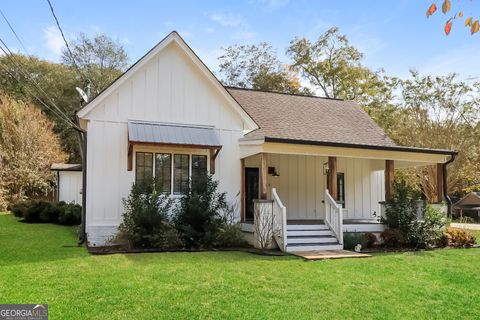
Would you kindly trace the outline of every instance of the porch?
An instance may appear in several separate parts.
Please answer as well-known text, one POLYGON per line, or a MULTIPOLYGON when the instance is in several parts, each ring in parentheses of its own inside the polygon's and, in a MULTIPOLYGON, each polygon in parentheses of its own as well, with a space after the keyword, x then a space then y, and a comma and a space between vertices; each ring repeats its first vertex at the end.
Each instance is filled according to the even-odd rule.
MULTIPOLYGON (((263 143, 261 147, 264 152, 254 153, 241 158, 242 190, 241 220, 244 232, 250 232, 259 247, 258 237, 264 228, 270 229, 265 238, 272 238, 270 246, 278 246, 282 251, 343 250, 343 232, 366 232, 381 233, 385 228, 380 222, 383 202, 393 196, 394 169, 418 166, 435 166, 437 171, 436 183, 438 192, 436 202, 441 203, 444 199, 444 163, 448 160, 446 155, 426 152, 411 155, 415 152, 397 151, 388 152, 368 149, 351 151, 346 148, 330 148, 331 154, 326 153, 326 147, 289 145, 279 148, 278 144, 263 143)), ((249 140, 247 150, 255 150, 249 140)))

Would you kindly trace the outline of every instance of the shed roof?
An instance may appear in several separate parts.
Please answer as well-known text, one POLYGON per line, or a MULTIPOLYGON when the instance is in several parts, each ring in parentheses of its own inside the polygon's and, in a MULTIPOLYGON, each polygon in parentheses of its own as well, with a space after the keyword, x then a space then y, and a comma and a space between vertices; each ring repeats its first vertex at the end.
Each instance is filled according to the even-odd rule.
POLYGON ((80 164, 75 164, 57 163, 53 163, 51 166, 51 171, 82 171, 82 165, 80 164))
POLYGON ((179 145, 198 146, 214 148, 220 148, 221 144, 213 127, 205 126, 199 126, 175 124, 154 122, 134 121, 128 121, 128 128, 129 142, 175 145, 179 145))

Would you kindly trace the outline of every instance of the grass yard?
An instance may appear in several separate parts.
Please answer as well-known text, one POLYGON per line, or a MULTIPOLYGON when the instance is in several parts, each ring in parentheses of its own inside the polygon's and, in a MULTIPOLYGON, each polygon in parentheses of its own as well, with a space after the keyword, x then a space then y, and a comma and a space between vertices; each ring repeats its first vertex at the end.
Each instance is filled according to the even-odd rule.
POLYGON ((209 318, 218 319, 310 319, 367 318, 386 319, 479 318, 480 278, 480 249, 450 249, 413 253, 379 254, 371 258, 308 262, 295 257, 267 257, 237 252, 123 254, 100 256, 89 255, 83 247, 75 247, 76 240, 74 228, 52 225, 26 224, 17 222, 12 215, 4 214, 0 216, 0 303, 48 303, 50 319, 149 319, 156 318, 189 319, 209 318))

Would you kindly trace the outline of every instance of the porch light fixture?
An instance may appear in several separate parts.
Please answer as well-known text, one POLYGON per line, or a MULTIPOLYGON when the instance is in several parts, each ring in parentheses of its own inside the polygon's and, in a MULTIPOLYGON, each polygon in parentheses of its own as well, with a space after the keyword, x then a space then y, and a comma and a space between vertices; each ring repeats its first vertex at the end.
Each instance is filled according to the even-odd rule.
POLYGON ((275 167, 268 167, 268 174, 269 174, 275 177, 279 177, 280 176, 276 171, 275 167))
POLYGON ((327 175, 328 173, 328 162, 327 162, 323 164, 323 175, 327 175))

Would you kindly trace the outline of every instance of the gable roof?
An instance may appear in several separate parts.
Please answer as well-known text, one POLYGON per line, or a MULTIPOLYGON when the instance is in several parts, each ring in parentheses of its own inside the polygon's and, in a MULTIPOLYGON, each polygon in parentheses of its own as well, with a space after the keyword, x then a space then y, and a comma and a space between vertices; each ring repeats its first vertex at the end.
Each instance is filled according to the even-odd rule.
POLYGON ((107 87, 103 90, 93 99, 77 112, 77 115, 80 119, 84 117, 98 105, 100 101, 111 93, 131 77, 138 70, 144 66, 152 58, 166 47, 173 42, 177 44, 183 51, 202 72, 219 92, 221 94, 222 94, 240 116, 246 124, 248 130, 253 130, 259 127, 253 119, 224 87, 211 71, 188 45, 176 31, 173 31, 163 39, 115 80, 107 87))
POLYGON ((453 207, 458 209, 472 207, 476 207, 480 206, 480 192, 470 192, 454 204, 453 207))
POLYGON ((255 138, 275 138, 310 141, 315 141, 395 147, 396 145, 356 102, 310 96, 293 95, 228 87, 228 90, 255 120, 259 124, 260 128, 249 133, 246 137, 255 138))

